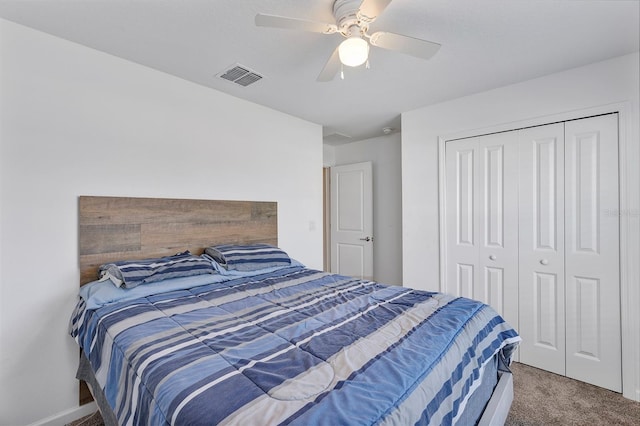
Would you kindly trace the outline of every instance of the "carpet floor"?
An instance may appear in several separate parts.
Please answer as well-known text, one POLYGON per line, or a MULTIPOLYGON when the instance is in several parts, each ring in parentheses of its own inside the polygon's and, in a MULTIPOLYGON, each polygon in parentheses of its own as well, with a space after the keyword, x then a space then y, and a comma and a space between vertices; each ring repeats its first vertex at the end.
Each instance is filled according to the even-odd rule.
MULTIPOLYGON (((620 394, 518 363, 512 363, 514 383, 514 399, 505 426, 549 426, 553 425, 626 426, 640 426, 640 403, 623 398, 620 394)), ((105 426, 99 412, 71 423, 66 426, 105 426)))
POLYGON ((640 425, 640 403, 623 398, 620 394, 582 382, 558 375, 519 363, 513 363, 511 367, 514 380, 514 398, 509 415, 506 422, 506 426, 572 425, 629 425, 636 426, 640 425))
POLYGON ((68 424, 65 426, 104 426, 104 423, 99 411, 92 414, 79 419, 68 424))

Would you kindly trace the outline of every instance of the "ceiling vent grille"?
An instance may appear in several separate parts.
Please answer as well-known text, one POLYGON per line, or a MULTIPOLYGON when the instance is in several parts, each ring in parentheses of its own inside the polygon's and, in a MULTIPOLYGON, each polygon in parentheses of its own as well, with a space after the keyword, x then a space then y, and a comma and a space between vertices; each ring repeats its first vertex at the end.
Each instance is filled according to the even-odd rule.
POLYGON ((244 66, 236 64, 229 69, 219 74, 218 73, 218 77, 245 87, 258 81, 264 77, 259 74, 255 72, 244 66))

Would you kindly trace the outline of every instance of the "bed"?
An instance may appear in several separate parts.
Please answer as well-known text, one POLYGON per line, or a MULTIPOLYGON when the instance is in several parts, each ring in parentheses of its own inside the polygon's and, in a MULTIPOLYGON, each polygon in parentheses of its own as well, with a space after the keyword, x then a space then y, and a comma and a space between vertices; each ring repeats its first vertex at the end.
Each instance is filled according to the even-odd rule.
POLYGON ((510 355, 521 338, 490 306, 468 299, 366 281, 310 269, 291 258, 277 246, 276 203, 229 202, 91 197, 80 197, 80 261, 83 284, 70 324, 70 333, 82 349, 77 377, 85 381, 107 424, 204 424, 300 424, 304 425, 375 424, 500 424, 505 420, 512 398, 510 355), (123 260, 178 256, 177 252, 199 264, 198 258, 210 262, 214 271, 150 281, 125 289, 116 287, 111 279, 96 280, 100 266, 123 260), (239 253, 246 264, 234 263, 233 253, 239 253), (247 250, 257 254, 245 261, 247 250))

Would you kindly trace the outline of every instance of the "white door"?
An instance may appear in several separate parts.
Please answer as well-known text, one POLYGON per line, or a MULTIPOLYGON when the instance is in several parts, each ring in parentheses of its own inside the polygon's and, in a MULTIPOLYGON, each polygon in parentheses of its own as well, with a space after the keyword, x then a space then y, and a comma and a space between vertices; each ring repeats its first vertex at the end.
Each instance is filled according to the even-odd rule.
POLYGON ((372 183, 372 162, 363 162, 354 164, 331 167, 331 272, 366 279, 373 280, 373 206, 372 183))
POLYGON ((472 298, 489 304, 511 324, 518 325, 518 304, 513 302, 518 300, 518 186, 518 149, 515 132, 506 132, 447 142, 445 155, 446 165, 446 227, 447 239, 445 291, 454 295, 472 298))
POLYGON ((445 146, 446 192, 445 200, 446 206, 446 271, 444 291, 455 296, 473 298, 474 292, 474 287, 478 281, 478 261, 479 255, 478 242, 479 216, 475 214, 477 207, 478 180, 476 172, 478 165, 478 138, 471 138, 454 141, 448 141, 445 146))
POLYGON ((565 122, 566 189, 565 193, 566 233, 566 310, 567 344, 566 375, 598 386, 621 392, 620 282, 619 269, 618 133, 617 113, 603 116, 565 122))
POLYGON ((560 123, 519 130, 520 159, 519 200, 519 286, 519 332, 523 340, 520 346, 520 362, 562 375, 565 375, 565 300, 564 267, 564 172, 564 125, 560 123))
POLYGON ((613 114, 449 142, 445 145, 445 291, 455 295, 475 298, 490 304, 517 328, 523 340, 519 352, 519 361, 543 369, 620 392, 622 383, 621 373, 618 150, 617 114, 613 114))

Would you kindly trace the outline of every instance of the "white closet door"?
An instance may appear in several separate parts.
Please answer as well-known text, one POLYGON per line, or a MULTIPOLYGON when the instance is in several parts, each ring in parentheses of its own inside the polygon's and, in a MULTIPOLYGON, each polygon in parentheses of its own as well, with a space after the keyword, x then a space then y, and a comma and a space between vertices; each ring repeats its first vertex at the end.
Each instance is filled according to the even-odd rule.
POLYGON ((518 149, 515 132, 508 132, 467 139, 447 142, 446 147, 447 274, 446 291, 451 294, 472 298, 489 304, 511 324, 517 327, 518 315, 518 231, 517 196, 518 168, 518 149))
POLYGON ((566 190, 565 195, 566 227, 566 295, 567 349, 566 376, 616 391, 621 393, 621 358, 619 272, 618 153, 617 114, 566 122, 565 129, 566 190))
POLYGON ((519 362, 620 392, 622 384, 621 367, 619 247, 618 116, 614 114, 447 142, 445 149, 445 213, 446 229, 445 292, 472 298, 491 304, 509 323, 516 326, 523 339, 519 352, 519 362))
POLYGON ((479 249, 478 249, 479 217, 476 213, 479 181, 476 176, 478 149, 478 142, 476 138, 447 142, 445 146, 446 190, 446 233, 447 237, 446 264, 446 276, 444 291, 455 296, 473 298, 475 282, 477 282, 479 249))
POLYGON ((480 157, 479 164, 480 187, 478 196, 479 216, 481 223, 479 230, 479 259, 480 273, 478 284, 474 290, 474 298, 490 305, 508 322, 517 328, 518 323, 518 307, 516 302, 518 298, 518 148, 516 131, 481 136, 478 140, 480 157))
POLYGON ((564 184, 563 166, 564 162, 564 125, 561 123, 525 129, 519 132, 520 157, 519 204, 519 260, 519 332, 523 340, 521 344, 520 361, 561 375, 565 375, 565 324, 564 263, 564 204, 563 200, 564 184))

